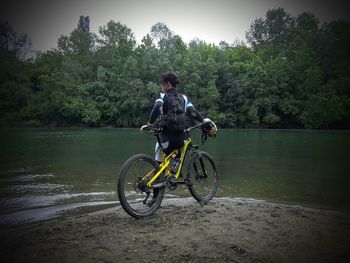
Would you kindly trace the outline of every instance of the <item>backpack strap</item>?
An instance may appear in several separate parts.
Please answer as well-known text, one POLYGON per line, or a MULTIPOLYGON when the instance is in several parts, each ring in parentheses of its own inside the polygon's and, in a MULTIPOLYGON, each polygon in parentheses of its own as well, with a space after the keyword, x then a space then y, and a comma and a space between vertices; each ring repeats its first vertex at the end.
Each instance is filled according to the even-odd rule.
POLYGON ((164 101, 164 99, 165 93, 160 93, 158 98, 156 99, 156 103, 159 102, 163 103, 164 101))
POLYGON ((185 101, 185 111, 187 111, 187 108, 193 106, 192 102, 187 96, 183 95, 182 95, 185 101))

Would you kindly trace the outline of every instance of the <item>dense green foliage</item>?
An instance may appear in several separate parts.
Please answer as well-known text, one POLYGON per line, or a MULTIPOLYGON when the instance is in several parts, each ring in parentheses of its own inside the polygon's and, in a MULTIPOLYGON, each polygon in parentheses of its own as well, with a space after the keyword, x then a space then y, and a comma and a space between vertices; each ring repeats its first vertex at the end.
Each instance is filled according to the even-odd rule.
POLYGON ((222 41, 218 47, 196 39, 187 44, 164 24, 156 23, 138 46, 131 29, 118 22, 112 21, 100 27, 98 36, 89 30, 89 17, 81 17, 77 28, 68 35, 59 37, 57 48, 45 52, 30 60, 24 58, 29 44, 26 35, 17 35, 7 23, 0 23, 1 72, 0 79, 0 123, 4 125, 105 126, 138 126, 147 122, 156 94, 159 90, 159 78, 162 72, 173 71, 178 75, 181 83, 179 89, 191 98, 195 106, 205 115, 217 122, 220 127, 259 128, 350 128, 350 21, 339 20, 321 25, 314 15, 305 13, 293 18, 282 9, 268 10, 264 17, 255 20, 247 32, 248 46, 244 43, 228 44, 222 41))

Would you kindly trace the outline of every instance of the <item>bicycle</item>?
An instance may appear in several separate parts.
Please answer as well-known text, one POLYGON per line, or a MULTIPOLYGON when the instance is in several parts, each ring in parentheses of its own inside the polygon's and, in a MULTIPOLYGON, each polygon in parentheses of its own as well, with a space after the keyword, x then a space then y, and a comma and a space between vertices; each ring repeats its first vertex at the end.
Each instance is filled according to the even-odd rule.
POLYGON ((208 137, 208 133, 205 129, 203 124, 199 124, 185 130, 187 136, 184 145, 181 149, 176 149, 166 156, 164 154, 164 150, 160 141, 161 129, 151 127, 145 132, 156 136, 163 156, 163 162, 160 164, 151 156, 144 154, 137 154, 129 158, 123 165, 120 171, 117 188, 119 201, 124 210, 130 215, 135 218, 140 218, 152 215, 159 208, 164 197, 165 189, 174 190, 179 185, 186 184, 192 196, 199 202, 207 202, 213 198, 217 191, 218 185, 218 176, 217 169, 212 157, 208 153, 199 150, 199 146, 204 144, 208 137), (202 144, 193 144, 190 134, 190 132, 198 128, 202 128, 202 144), (188 163, 188 168, 185 178, 182 173, 185 157, 191 151, 188 163))

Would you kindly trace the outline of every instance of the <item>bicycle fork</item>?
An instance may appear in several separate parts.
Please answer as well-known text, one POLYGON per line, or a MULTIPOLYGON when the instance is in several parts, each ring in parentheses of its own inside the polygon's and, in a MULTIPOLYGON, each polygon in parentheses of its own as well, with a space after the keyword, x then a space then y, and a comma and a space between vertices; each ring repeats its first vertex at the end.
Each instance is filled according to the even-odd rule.
POLYGON ((193 164, 194 170, 195 171, 195 175, 197 180, 199 179, 203 179, 208 177, 208 175, 204 165, 203 160, 200 156, 198 156, 200 164, 201 170, 198 171, 197 165, 195 161, 193 164))

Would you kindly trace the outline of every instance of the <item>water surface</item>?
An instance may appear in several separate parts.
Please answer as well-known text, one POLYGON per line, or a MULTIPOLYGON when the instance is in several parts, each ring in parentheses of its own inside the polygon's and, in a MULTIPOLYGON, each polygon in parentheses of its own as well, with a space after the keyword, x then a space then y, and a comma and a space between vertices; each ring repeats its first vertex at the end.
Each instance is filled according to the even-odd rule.
MULTIPOLYGON (((38 129, 0 129, 0 224, 27 222, 50 218, 64 214, 83 213, 117 205, 116 183, 121 165, 130 156, 137 153, 147 153, 153 155, 155 140, 152 136, 139 133, 137 129, 38 129)), ((220 130, 217 138, 208 140, 203 148, 211 154, 217 163, 220 179, 220 188, 217 196, 223 196, 253 198, 316 207, 349 211, 350 205, 350 179, 349 175, 350 165, 350 132, 342 131, 305 131, 283 130, 220 130)), ((184 186, 167 194, 173 196, 191 196, 184 186)), ((194 134, 194 140, 199 140, 199 134, 194 134)))

